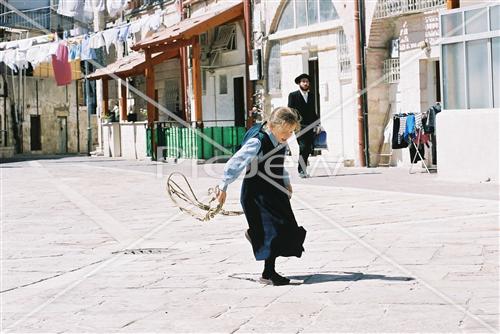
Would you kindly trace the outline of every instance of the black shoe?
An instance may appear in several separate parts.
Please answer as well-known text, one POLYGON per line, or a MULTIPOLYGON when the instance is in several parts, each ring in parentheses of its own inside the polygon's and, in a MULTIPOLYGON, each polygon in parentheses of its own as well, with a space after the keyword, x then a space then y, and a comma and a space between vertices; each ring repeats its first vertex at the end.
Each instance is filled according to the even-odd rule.
POLYGON ((287 278, 282 276, 275 272, 271 274, 267 274, 263 273, 261 278, 260 279, 261 283, 268 284, 276 286, 288 285, 290 283, 290 279, 287 278))
POLYGON ((245 237, 250 243, 251 245, 252 243, 252 241, 248 232, 248 231, 249 230, 245 231, 245 237))
POLYGON ((309 176, 306 172, 302 171, 300 172, 299 173, 299 177, 302 178, 308 178, 309 176))

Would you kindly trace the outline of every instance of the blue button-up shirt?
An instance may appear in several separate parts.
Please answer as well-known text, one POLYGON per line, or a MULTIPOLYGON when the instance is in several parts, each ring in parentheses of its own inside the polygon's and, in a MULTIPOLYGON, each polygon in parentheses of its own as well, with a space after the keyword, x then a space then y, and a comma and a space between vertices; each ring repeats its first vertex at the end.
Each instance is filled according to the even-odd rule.
MULTIPOLYGON (((261 141, 256 138, 251 138, 235 153, 225 165, 223 178, 219 188, 224 191, 227 191, 228 185, 236 180, 239 176, 251 163, 255 158, 259 158, 263 156, 262 152, 259 153, 261 146, 261 141)), ((279 141, 275 137, 268 129, 266 132, 269 136, 272 143, 276 148, 279 144, 279 141)), ((283 177, 285 186, 290 185, 289 175, 287 170, 283 168, 283 177)))

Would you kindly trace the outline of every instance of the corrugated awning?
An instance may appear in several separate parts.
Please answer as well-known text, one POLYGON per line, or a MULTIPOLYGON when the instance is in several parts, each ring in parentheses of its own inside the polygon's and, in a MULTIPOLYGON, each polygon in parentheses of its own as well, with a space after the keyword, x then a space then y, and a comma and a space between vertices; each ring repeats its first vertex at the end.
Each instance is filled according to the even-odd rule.
POLYGON ((135 44, 131 49, 136 50, 150 48, 160 49, 165 48, 172 48, 186 46, 182 41, 186 41, 210 29, 223 24, 243 17, 243 3, 240 1, 235 2, 231 1, 229 5, 221 5, 214 8, 210 11, 197 17, 185 19, 175 25, 158 32, 147 38, 135 44))
MULTIPOLYGON (((142 52, 137 52, 122 58, 113 63, 98 69, 93 73, 87 76, 87 79, 92 80, 96 80, 108 77, 112 80, 112 74, 122 78, 144 74, 146 66, 145 54, 142 52)), ((178 50, 172 50, 165 53, 157 53, 153 55, 151 61, 153 65, 160 63, 168 59, 178 56, 178 50)))

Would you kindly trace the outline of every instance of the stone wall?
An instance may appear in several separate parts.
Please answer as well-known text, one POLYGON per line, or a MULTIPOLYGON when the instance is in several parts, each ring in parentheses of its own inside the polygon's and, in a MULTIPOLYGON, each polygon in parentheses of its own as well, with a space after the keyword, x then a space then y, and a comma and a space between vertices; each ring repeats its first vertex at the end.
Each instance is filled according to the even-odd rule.
MULTIPOLYGON (((59 122, 60 118, 66 118, 67 130, 66 153, 87 153, 87 108, 84 106, 80 106, 77 113, 76 86, 76 81, 73 81, 70 85, 58 87, 53 78, 39 78, 27 77, 26 79, 24 104, 25 108, 21 118, 22 132, 20 139, 22 143, 22 153, 47 154, 55 154, 64 153, 64 138, 61 138, 61 132, 59 122), (41 131, 41 150, 31 151, 31 115, 40 115, 41 131), (36 82, 38 82, 38 102, 37 99, 37 87, 36 82), (78 138, 79 140, 79 151, 78 148, 78 138)), ((7 100, 7 111, 9 124, 8 129, 9 143, 13 145, 14 139, 12 128, 12 118, 10 114, 10 107, 11 101, 16 102, 11 94, 7 100)), ((91 119, 92 133, 93 140, 91 149, 93 150, 97 144, 97 129, 96 116, 92 115, 91 119)), ((3 116, 3 104, 0 104, 0 112, 3 116)), ((9 87, 9 92, 12 93, 12 85, 10 82, 9 87)))

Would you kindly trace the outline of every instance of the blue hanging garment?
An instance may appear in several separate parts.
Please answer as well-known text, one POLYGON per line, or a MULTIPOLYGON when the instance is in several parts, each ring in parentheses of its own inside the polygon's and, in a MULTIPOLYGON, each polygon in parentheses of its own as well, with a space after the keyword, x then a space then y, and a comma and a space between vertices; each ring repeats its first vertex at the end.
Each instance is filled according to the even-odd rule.
POLYGON ((405 131, 403 137, 406 140, 408 140, 408 137, 414 138, 415 136, 415 115, 413 114, 409 114, 406 119, 406 124, 405 131))

